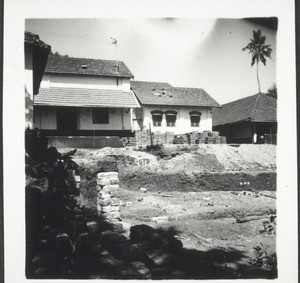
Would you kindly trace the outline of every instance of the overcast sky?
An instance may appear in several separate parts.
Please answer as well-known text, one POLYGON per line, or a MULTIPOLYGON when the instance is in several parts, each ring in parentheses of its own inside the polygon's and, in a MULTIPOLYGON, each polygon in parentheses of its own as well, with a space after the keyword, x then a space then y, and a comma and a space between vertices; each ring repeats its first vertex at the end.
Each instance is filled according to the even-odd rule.
POLYGON ((52 46, 52 51, 75 57, 120 60, 124 61, 134 75, 135 80, 156 81, 163 81, 179 87, 193 87, 202 88, 221 104, 258 93, 256 77, 256 68, 251 66, 251 56, 246 52, 241 49, 246 46, 252 37, 252 30, 261 29, 263 34, 267 36, 266 43, 271 45, 273 50, 272 59, 267 61, 267 66, 260 65, 261 91, 266 91, 276 80, 276 30, 266 25, 257 24, 257 21, 247 21, 239 19, 176 19, 39 19, 26 19, 26 30, 38 34, 43 41, 52 46), (118 39, 117 49, 112 43, 111 37, 118 39))

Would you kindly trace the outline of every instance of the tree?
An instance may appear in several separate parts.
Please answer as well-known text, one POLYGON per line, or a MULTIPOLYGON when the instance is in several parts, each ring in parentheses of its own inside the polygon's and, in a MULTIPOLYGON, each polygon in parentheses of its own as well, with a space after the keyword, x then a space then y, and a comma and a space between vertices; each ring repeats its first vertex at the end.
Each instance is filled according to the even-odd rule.
POLYGON ((275 82, 268 90, 265 94, 268 96, 273 97, 271 98, 277 99, 277 86, 275 82))
POLYGON ((270 58, 271 59, 272 48, 270 46, 272 45, 269 45, 265 44, 266 38, 266 36, 261 35, 261 30, 257 30, 257 31, 253 30, 253 39, 250 39, 250 43, 248 43, 248 45, 241 50, 245 51, 248 50, 252 57, 251 64, 252 67, 255 63, 256 64, 257 70, 257 78, 259 93, 261 92, 258 67, 259 62, 262 62, 265 66, 266 64, 266 58, 270 58))
POLYGON ((62 57, 70 57, 67 55, 62 55, 58 52, 56 51, 54 54, 52 50, 51 50, 49 55, 51 56, 62 57))

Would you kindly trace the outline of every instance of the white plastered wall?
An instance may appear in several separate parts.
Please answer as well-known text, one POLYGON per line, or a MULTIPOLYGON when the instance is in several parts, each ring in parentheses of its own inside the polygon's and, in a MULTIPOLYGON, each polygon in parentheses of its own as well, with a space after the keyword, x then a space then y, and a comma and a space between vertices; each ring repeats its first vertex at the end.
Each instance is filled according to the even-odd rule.
POLYGON ((109 109, 109 123, 107 124, 93 124, 92 112, 93 114, 92 108, 79 108, 78 111, 79 118, 79 122, 78 129, 81 130, 131 130, 131 112, 128 108, 122 109, 124 108, 109 109))
POLYGON ((56 108, 54 107, 36 107, 34 111, 34 118, 35 122, 34 125, 36 128, 47 130, 56 130, 57 128, 57 121, 56 108))
POLYGON ((196 131, 201 132, 207 130, 212 131, 212 121, 211 108, 203 107, 185 107, 177 106, 179 107, 173 106, 143 106, 143 127, 149 128, 150 123, 152 131, 158 131, 163 133, 166 132, 173 132, 176 134, 180 134, 192 132, 196 131), (151 112, 151 111, 155 110, 159 110, 164 112, 170 110, 177 111, 176 122, 176 127, 166 127, 166 116, 164 113, 163 116, 162 125, 158 127, 154 127, 153 124, 151 112), (200 121, 199 127, 192 127, 191 124, 189 112, 191 111, 198 111, 202 113, 200 121))
POLYGON ((41 83, 41 88, 57 87, 76 88, 100 89, 116 89, 120 90, 129 91, 130 89, 130 78, 120 78, 92 76, 69 75, 63 74, 64 75, 54 74, 45 74, 41 83))

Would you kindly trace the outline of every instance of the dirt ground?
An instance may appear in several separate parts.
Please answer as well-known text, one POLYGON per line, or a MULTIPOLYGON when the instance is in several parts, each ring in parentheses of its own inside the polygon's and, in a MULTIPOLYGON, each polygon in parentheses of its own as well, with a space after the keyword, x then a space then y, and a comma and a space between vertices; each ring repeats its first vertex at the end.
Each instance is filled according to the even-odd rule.
MULTIPOLYGON (((276 147, 272 145, 242 145, 238 146, 220 145, 202 145, 189 147, 181 145, 165 147, 161 150, 147 152, 143 149, 125 148, 92 150, 82 149, 78 150, 74 160, 80 167, 82 197, 82 203, 89 206, 95 206, 96 193, 95 188, 95 177, 98 172, 119 170, 121 186, 121 214, 125 229, 129 234, 129 229, 132 225, 141 224, 173 231, 177 238, 181 240, 185 248, 206 251, 213 249, 234 250, 239 251, 244 255, 235 261, 225 259, 228 268, 238 272, 239 265, 258 266, 263 269, 270 269, 276 267, 276 147), (165 189, 163 177, 158 181, 152 176, 170 174, 178 177, 178 186, 174 185, 165 189), (217 180, 216 183, 208 183, 200 188, 197 182, 195 186, 191 185, 191 176, 202 176, 217 180), (217 182, 222 182, 221 174, 225 176, 231 176, 227 181, 226 187, 215 188, 217 182), (250 176, 258 176, 265 173, 263 178, 252 180, 250 176)), ((165 177, 165 185, 169 178, 165 177)))
MULTIPOLYGON (((276 239, 275 230, 268 232, 265 228, 265 223, 270 224, 270 217, 276 215, 276 207, 275 192, 263 191, 258 194, 249 191, 233 192, 187 192, 183 196, 181 192, 156 193, 148 192, 134 192, 127 190, 122 190, 121 198, 123 201, 123 206, 121 212, 124 222, 128 223, 128 226, 144 223, 155 228, 170 229, 174 230, 178 238, 182 241, 185 248, 205 251, 214 248, 228 250, 234 249, 242 252, 245 256, 236 264, 253 264, 257 259, 256 247, 260 247, 269 256, 275 255, 276 247, 276 239), (243 223, 237 223, 244 220, 250 220, 243 223)), ((272 224, 276 230, 276 222, 272 224)), ((238 267, 233 264, 232 268, 238 267)))

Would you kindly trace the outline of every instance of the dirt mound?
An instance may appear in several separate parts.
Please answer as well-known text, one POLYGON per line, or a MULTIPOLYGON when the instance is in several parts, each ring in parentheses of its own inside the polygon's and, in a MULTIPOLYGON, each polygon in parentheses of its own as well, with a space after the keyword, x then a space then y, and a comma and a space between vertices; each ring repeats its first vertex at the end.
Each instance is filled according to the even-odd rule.
POLYGON ((224 166, 225 170, 230 171, 248 170, 252 171, 261 170, 276 170, 276 145, 261 145, 243 144, 238 146, 222 145, 204 145, 199 148, 198 153, 209 154, 213 154, 220 163, 224 166))
POLYGON ((89 167, 93 167, 97 164, 109 156, 111 161, 116 162, 117 168, 132 167, 136 167, 140 169, 153 171, 162 170, 166 171, 201 172, 241 171, 254 171, 267 170, 272 171, 276 170, 276 146, 272 145, 239 145, 235 146, 225 145, 209 145, 203 144, 198 146, 176 145, 167 145, 155 150, 150 150, 146 152, 145 148, 107 148, 91 150, 92 149, 78 149, 76 160, 77 164, 89 167))
POLYGON ((214 154, 203 154, 199 153, 195 154, 191 153, 184 153, 166 161, 164 160, 160 160, 161 169, 172 172, 176 171, 193 172, 199 171, 200 172, 220 172, 225 170, 225 168, 218 160, 214 154))
POLYGON ((253 190, 276 190, 276 147, 272 145, 238 145, 234 146, 226 145, 209 145, 203 144, 194 146, 180 145, 166 145, 161 147, 151 148, 114 148, 90 149, 78 149, 76 156, 74 156, 74 161, 79 165, 81 178, 81 192, 82 200, 85 205, 95 206, 96 184, 95 179, 97 172, 110 171, 119 171, 121 184, 124 188, 133 189, 137 189, 144 186, 150 189, 158 191, 183 191, 240 190, 245 189, 245 185, 239 184, 248 184, 246 189, 253 190))
POLYGON ((120 181, 123 187, 134 190, 144 187, 154 191, 179 191, 183 192, 196 191, 241 191, 246 189, 255 191, 266 190, 276 190, 276 173, 272 172, 255 174, 239 173, 197 173, 187 174, 184 172, 154 171, 148 171, 134 170, 136 171, 127 170, 120 172, 120 181))

